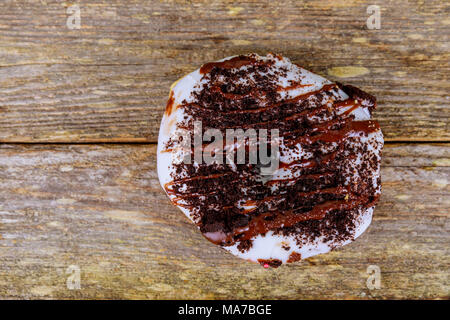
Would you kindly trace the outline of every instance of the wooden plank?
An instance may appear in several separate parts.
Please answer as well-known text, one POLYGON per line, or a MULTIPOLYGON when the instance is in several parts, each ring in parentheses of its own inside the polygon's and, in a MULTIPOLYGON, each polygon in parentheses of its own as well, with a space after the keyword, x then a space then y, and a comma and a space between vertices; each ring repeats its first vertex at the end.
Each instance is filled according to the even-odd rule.
POLYGON ((341 0, 276 2, 265 0, 242 2, 230 1, 142 1, 97 0, 81 3, 81 30, 71 30, 66 27, 68 1, 17 1, 5 0, 0 11, 0 142, 155 142, 170 83, 206 62, 231 55, 252 52, 263 54, 272 51, 284 54, 296 62, 322 75, 358 86, 378 96, 380 109, 375 113, 389 141, 450 141, 449 116, 449 3, 444 1, 376 1, 381 9, 381 30, 368 30, 366 26, 367 8, 373 1, 349 1, 341 0))
POLYGON ((278 298, 294 299, 307 298, 448 298, 450 286, 448 275, 450 264, 449 203, 450 146, 443 144, 394 144, 385 147, 382 170, 383 194, 375 213, 374 221, 368 231, 354 243, 331 253, 271 270, 236 258, 205 240, 184 215, 171 205, 160 187, 155 170, 155 145, 22 145, 0 145, 0 298, 236 298, 255 299, 278 298), (68 290, 66 270, 71 264, 81 268, 81 290, 68 290), (381 270, 381 288, 371 290, 366 287, 368 265, 378 265, 381 270))

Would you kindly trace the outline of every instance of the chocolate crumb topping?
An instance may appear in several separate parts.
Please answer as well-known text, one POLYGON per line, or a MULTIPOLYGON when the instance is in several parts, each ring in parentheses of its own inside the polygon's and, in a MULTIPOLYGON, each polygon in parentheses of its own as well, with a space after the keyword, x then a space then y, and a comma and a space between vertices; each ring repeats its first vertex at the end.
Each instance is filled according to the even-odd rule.
MULTIPOLYGON (((379 148, 378 141, 369 139, 370 134, 380 130, 378 123, 372 120, 356 121, 352 111, 359 107, 365 107, 370 113, 377 106, 375 97, 355 87, 338 83, 325 83, 319 88, 291 97, 287 92, 309 86, 300 78, 281 87, 279 79, 287 76, 288 70, 284 68, 272 68, 281 57, 274 55, 264 61, 252 55, 235 57, 225 61, 205 64, 200 70, 202 77, 201 85, 194 90, 189 100, 184 100, 180 106, 173 106, 173 97, 170 98, 166 112, 172 112, 175 107, 182 108, 187 117, 178 126, 193 133, 194 121, 202 121, 203 132, 210 128, 219 129, 225 137, 226 129, 278 129, 283 142, 280 151, 281 157, 291 154, 300 147, 309 156, 280 163, 280 169, 291 172, 290 179, 275 177, 267 181, 259 179, 259 166, 254 164, 238 164, 234 166, 227 164, 175 164, 176 171, 172 175, 172 181, 164 186, 175 204, 188 209, 204 236, 213 243, 223 246, 237 245, 237 249, 243 253, 252 248, 252 238, 272 231, 275 235, 294 236, 299 245, 310 242, 319 237, 324 237, 325 241, 347 241, 354 236, 355 223, 362 212, 375 205, 380 195, 380 180, 374 178, 379 170, 380 160, 371 150, 379 148), (343 90, 349 97, 346 101, 339 98, 338 90, 343 90)), ((276 259, 264 260, 259 259, 260 264, 278 267, 282 262, 276 259)), ((301 257, 300 253, 292 252, 287 262, 299 261, 301 257)), ((165 147, 168 151, 176 142, 170 140, 165 147)), ((290 250, 290 245, 283 245, 283 249, 290 250)))
POLYGON ((287 261, 288 263, 297 262, 295 261, 300 261, 301 259, 301 254, 300 254, 296 252, 292 252, 290 255, 288 260, 287 261))
POLYGON ((267 267, 278 268, 282 263, 283 262, 277 259, 258 259, 258 261, 262 266, 267 267))

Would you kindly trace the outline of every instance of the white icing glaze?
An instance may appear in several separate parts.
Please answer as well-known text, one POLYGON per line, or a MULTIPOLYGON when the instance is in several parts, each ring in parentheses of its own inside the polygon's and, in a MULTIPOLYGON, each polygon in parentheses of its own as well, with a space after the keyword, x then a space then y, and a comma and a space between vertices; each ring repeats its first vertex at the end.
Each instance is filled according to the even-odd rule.
MULTIPOLYGON (((334 248, 345 245, 362 234, 370 224, 372 219, 373 206, 361 213, 355 224, 355 228, 353 232, 353 239, 339 242, 326 241, 321 237, 309 242, 298 244, 293 236, 276 235, 272 231, 252 238, 253 245, 248 251, 242 252, 237 248, 238 243, 224 248, 226 250, 239 257, 256 262, 260 259, 277 259, 285 263, 293 252, 300 254, 302 259, 329 251, 334 248), (289 250, 283 249, 289 246, 289 250)), ((199 68, 179 80, 172 85, 171 91, 174 101, 171 114, 165 113, 162 120, 158 138, 157 159, 157 169, 160 182, 163 187, 172 180, 171 175, 174 170, 173 162, 180 161, 183 155, 181 148, 174 148, 172 152, 164 151, 164 147, 171 136, 175 134, 178 124, 187 116, 181 106, 182 101, 192 102, 192 93, 200 89, 204 80, 199 68)), ((290 89, 282 92, 285 98, 293 98, 299 95, 318 90, 331 82, 320 76, 312 73, 291 63, 286 57, 276 61, 271 70, 275 70, 280 67, 284 67, 288 69, 286 76, 279 77, 278 84, 283 87, 289 87, 290 80, 300 82, 306 86, 290 89)), ((377 144, 372 142, 379 142, 378 147, 382 146, 384 140, 380 130, 365 137, 361 137, 356 134, 350 134, 350 136, 358 139, 369 146, 369 151, 374 153, 380 159, 380 149, 374 149, 377 144)), ((299 143, 296 148, 291 148, 288 153, 284 153, 280 158, 281 162, 288 163, 294 159, 307 159, 313 156, 302 150, 299 143)), ((351 112, 355 117, 355 121, 370 120, 370 114, 367 108, 360 106, 351 112)), ((296 176, 296 173, 285 169, 278 169, 271 179, 288 179, 296 176)), ((338 88, 335 98, 339 100, 348 100, 348 95, 338 88)), ((185 215, 194 222, 190 211, 184 207, 178 206, 185 215)), ((377 183, 379 172, 373 176, 373 184, 380 193, 380 187, 377 183)), ((251 209, 255 206, 245 205, 245 199, 236 206, 245 209, 251 209)), ((354 106, 350 105, 338 109, 338 114, 342 114, 354 106)), ((262 57, 256 56, 261 60, 274 59, 274 56, 262 57)), ((360 154, 354 163, 359 164, 362 160, 360 154)), ((218 61, 223 61, 233 58, 232 56, 218 61)), ((169 198, 174 199, 174 195, 168 194, 169 198)), ((273 189, 278 188, 274 184, 273 189)))

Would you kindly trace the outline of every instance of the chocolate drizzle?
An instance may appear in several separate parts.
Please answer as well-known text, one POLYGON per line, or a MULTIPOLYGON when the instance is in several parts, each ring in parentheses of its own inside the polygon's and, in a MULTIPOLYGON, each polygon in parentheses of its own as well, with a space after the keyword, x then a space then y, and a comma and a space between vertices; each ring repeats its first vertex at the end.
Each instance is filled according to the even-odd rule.
POLYGON ((244 56, 240 55, 242 56, 237 56, 227 60, 219 62, 213 62, 205 64, 200 68, 200 73, 203 74, 209 73, 213 68, 224 69, 237 69, 247 65, 256 65, 261 64, 263 63, 254 58, 249 56, 244 56))
POLYGON ((165 114, 168 116, 170 116, 174 107, 174 100, 173 91, 171 91, 169 97, 166 107, 165 114))
MULTIPOLYGON (((193 119, 202 121, 203 129, 214 128, 224 132, 229 128, 252 128, 279 129, 283 142, 280 154, 288 154, 300 145, 303 150, 312 156, 280 163, 279 170, 287 170, 292 174, 287 178, 274 178, 264 183, 258 178, 259 166, 252 164, 237 165, 235 169, 228 165, 205 165, 177 164, 173 180, 165 185, 165 189, 176 205, 189 209, 194 220, 206 238, 215 244, 229 246, 239 242, 239 250, 251 247, 251 239, 271 231, 277 234, 298 235, 299 242, 319 236, 331 239, 345 240, 351 237, 355 220, 361 211, 374 206, 379 196, 379 180, 373 181, 379 169, 379 160, 361 140, 380 130, 378 123, 372 120, 356 121, 352 113, 358 107, 365 107, 371 112, 376 106, 375 98, 357 88, 340 84, 326 83, 319 89, 293 96, 283 94, 287 92, 312 86, 304 83, 301 78, 285 87, 279 86, 278 79, 287 75, 287 71, 282 68, 271 68, 279 57, 263 60, 251 55, 235 57, 225 61, 205 64, 200 70, 204 81, 203 86, 192 94, 192 100, 183 102, 180 106, 189 117, 179 127, 193 129, 193 119), (350 95, 347 100, 339 100, 337 92, 340 88, 350 95), (348 108, 344 113, 338 113, 342 108, 348 108)), ((173 99, 172 94, 165 110, 169 115, 172 110, 173 99)), ((166 147, 170 151, 174 142, 169 142, 166 147)), ((294 256, 291 261, 299 260, 301 256, 294 256)), ((378 147, 374 140, 372 148, 378 147)))

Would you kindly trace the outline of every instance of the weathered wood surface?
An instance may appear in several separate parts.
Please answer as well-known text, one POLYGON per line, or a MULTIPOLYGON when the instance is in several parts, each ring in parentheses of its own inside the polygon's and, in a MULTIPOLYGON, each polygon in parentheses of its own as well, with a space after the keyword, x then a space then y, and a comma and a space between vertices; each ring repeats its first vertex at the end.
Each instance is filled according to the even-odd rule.
POLYGON ((236 258, 206 241, 180 211, 172 206, 159 185, 155 171, 155 145, 13 145, 0 145, 0 298, 284 298, 288 299, 311 298, 450 298, 449 270, 450 264, 449 210, 450 146, 445 144, 392 144, 385 147, 382 171, 383 193, 372 224, 368 231, 354 243, 331 253, 272 270, 236 258), (81 290, 68 290, 66 286, 68 265, 78 265, 81 270, 81 290), (368 265, 378 265, 381 270, 381 288, 369 290, 366 285, 368 265))
POLYGON ((381 8, 381 30, 368 30, 366 26, 367 8, 373 1, 326 0, 322 1, 275 1, 263 0, 243 2, 229 1, 187 1, 101 0, 79 1, 81 12, 81 30, 71 30, 66 27, 67 7, 74 3, 51 0, 17 1, 3 0, 0 6, 0 142, 91 142, 156 141, 159 123, 165 104, 170 84, 179 77, 195 69, 205 62, 240 53, 257 52, 263 54, 270 51, 281 53, 314 72, 361 87, 378 97, 380 110, 376 113, 387 139, 393 141, 450 141, 449 118, 449 2, 437 0, 423 1, 376 1, 381 8))
POLYGON ((68 7, 75 3, 52 0, 4 1, 0 3, 0 141, 11 144, 0 144, 0 298, 339 298, 450 298, 449 210, 450 144, 386 144, 383 161, 383 194, 370 229, 356 242, 337 251, 273 270, 267 270, 234 257, 208 242, 167 199, 159 185, 155 169, 155 145, 112 144, 108 145, 70 144, 77 142, 155 142, 170 83, 206 62, 234 54, 278 52, 309 69, 332 79, 356 85, 376 95, 380 106, 376 114, 388 141, 449 141, 450 4, 444 1, 311 1, 189 1, 99 0, 79 1, 81 12, 81 30, 70 30, 66 25, 68 7), (381 6, 381 30, 367 30, 367 6, 372 4, 381 6), (72 264, 81 267, 81 290, 68 290, 66 268, 72 264), (368 265, 378 265, 381 270, 381 289, 370 290, 366 285, 368 265), (10 142, 42 143, 63 142, 68 144, 27 145, 10 142))

